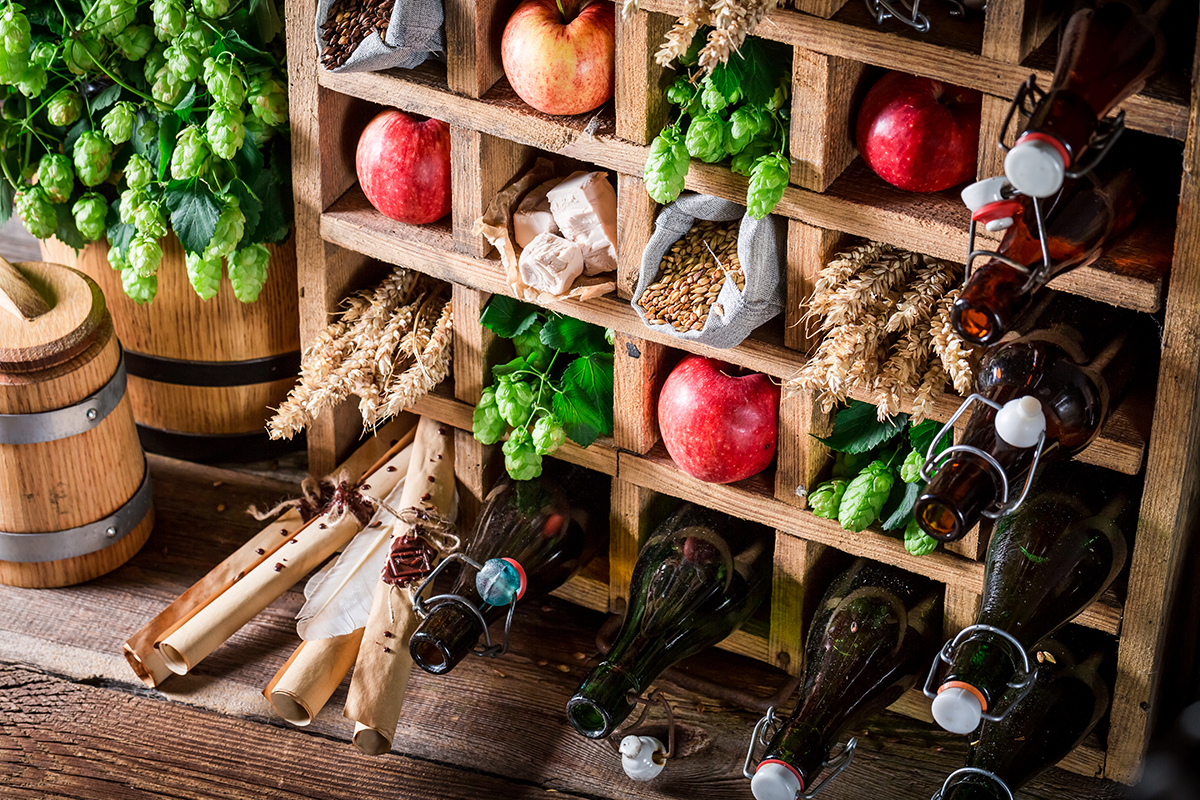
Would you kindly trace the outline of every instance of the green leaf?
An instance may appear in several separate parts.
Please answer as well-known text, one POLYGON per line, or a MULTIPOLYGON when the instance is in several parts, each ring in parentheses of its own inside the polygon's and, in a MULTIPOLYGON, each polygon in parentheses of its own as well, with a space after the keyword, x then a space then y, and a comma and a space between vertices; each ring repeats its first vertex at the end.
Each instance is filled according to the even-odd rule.
POLYGON ((77 251, 81 250, 86 246, 87 242, 76 226, 73 215, 68 204, 55 206, 58 221, 55 236, 66 245, 77 251))
POLYGON ((569 389, 561 393, 556 393, 552 402, 552 408, 555 415, 562 423, 565 431, 571 440, 584 447, 590 446, 604 431, 604 421, 590 399, 575 389, 569 389))
POLYGON ((529 369, 529 365, 524 357, 518 357, 505 364, 496 366, 492 368, 493 376, 498 377, 529 369))
POLYGON ((82 133, 90 129, 90 125, 87 119, 81 117, 67 132, 63 144, 64 152, 68 154, 72 153, 76 142, 82 133))
MULTIPOLYGON (((934 420, 925 420, 920 423, 910 426, 908 433, 909 439, 912 449, 924 455, 928 450, 938 432, 944 425, 934 420)), ((935 455, 953 443, 953 429, 950 429, 938 447, 935 455)))
POLYGON ((107 231, 107 236, 110 246, 116 247, 123 252, 127 252, 130 242, 136 234, 136 228, 131 224, 119 222, 109 225, 107 231))
POLYGON ((9 184, 7 180, 0 179, 0 227, 6 224, 12 215, 14 202, 15 192, 14 188, 9 184))
POLYGON ((254 18, 261 41, 265 44, 269 44, 278 35, 283 32, 283 25, 273 0, 250 0, 249 11, 254 18))
POLYGON ((272 66, 278 66, 276 59, 266 52, 251 45, 247 42, 235 31, 228 31, 223 36, 225 48, 232 52, 248 65, 263 64, 268 64, 272 66))
POLYGON ((194 180, 175 180, 168 184, 163 196, 171 213, 171 224, 180 242, 186 251, 196 253, 202 252, 212 240, 222 206, 205 183, 194 180))
POLYGON ((587 356, 598 353, 610 352, 611 348, 606 340, 603 328, 570 317, 559 315, 551 315, 541 330, 540 337, 543 344, 555 349, 576 355, 587 356))
POLYGON ((613 414, 614 360, 613 353, 594 354, 575 359, 567 368, 562 377, 562 385, 565 392, 576 392, 588 400, 595 410, 597 418, 601 420, 600 431, 604 434, 611 434, 613 426, 613 414))
POLYGON ((904 527, 912 517, 914 507, 922 488, 920 483, 905 483, 897 480, 893 487, 893 495, 897 494, 900 488, 903 487, 903 492, 900 496, 898 504, 888 513, 892 498, 882 511, 886 515, 882 524, 883 529, 889 531, 904 527))
POLYGON ((89 113, 94 116, 98 112, 107 108, 115 104, 119 98, 123 87, 119 84, 114 84, 106 88, 88 102, 89 108, 89 113))
POLYGON ((506 338, 511 338, 526 331, 535 321, 540 311, 538 307, 501 295, 494 295, 481 315, 479 323, 497 335, 506 338))
POLYGON ((848 406, 837 413, 832 434, 828 437, 814 437, 834 451, 852 453, 863 453, 889 441, 904 430, 908 421, 908 414, 899 414, 889 418, 883 422, 878 422, 875 405, 852 400, 848 406))
POLYGON ((247 226, 247 233, 243 241, 250 243, 264 242, 277 243, 286 240, 291 224, 292 195, 285 191, 274 170, 267 169, 259 172, 251 187, 253 193, 260 201, 261 211, 257 226, 252 232, 247 226))
MULTIPOLYGON (((225 190, 229 194, 233 195, 238 199, 240 209, 245 217, 245 230, 251 232, 256 231, 259 225, 263 204, 242 179, 233 179, 225 190)), ((258 240, 251 239, 249 243, 254 243, 258 240)))
POLYGON ((168 172, 169 166, 181 125, 179 117, 173 114, 165 114, 159 117, 158 148, 159 155, 158 164, 158 178, 160 182, 165 180, 168 172))
POLYGON ((232 160, 241 175, 256 175, 263 169, 264 158, 254 141, 252 136, 245 135, 242 147, 232 160))
POLYGON ((174 113, 185 125, 191 122, 194 107, 198 99, 198 83, 192 82, 188 92, 173 109, 174 113))

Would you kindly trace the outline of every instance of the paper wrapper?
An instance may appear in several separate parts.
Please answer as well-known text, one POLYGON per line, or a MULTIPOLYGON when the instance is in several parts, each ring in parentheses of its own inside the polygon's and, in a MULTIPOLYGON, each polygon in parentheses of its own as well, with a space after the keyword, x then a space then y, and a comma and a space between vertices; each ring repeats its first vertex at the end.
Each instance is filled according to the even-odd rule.
MULTIPOLYGON (((412 587, 400 589, 378 580, 372 607, 357 658, 344 713, 346 717, 356 723, 353 741, 357 748, 368 755, 380 755, 390 750, 403 703, 412 664, 408 649, 409 641, 420 621, 412 607, 412 587)), ((401 498, 400 509, 413 508, 432 509, 445 516, 451 506, 455 484, 453 437, 438 435, 436 423, 427 424, 423 417, 418 427, 413 450, 414 454, 401 498)), ((395 528, 395 538, 404 537, 411 527, 400 522, 395 528)))
MULTIPOLYGON (((123 651, 135 674, 149 687, 153 688, 174 673, 155 645, 197 614, 218 596, 225 592, 242 576, 269 559, 304 526, 299 511, 289 509, 243 545, 180 596, 125 643, 123 651)), ((363 475, 389 451, 388 442, 397 441, 392 449, 398 451, 411 442, 415 431, 411 417, 406 416, 389 422, 335 470, 335 474, 344 470, 353 475, 363 475)))
MULTIPOLYGON (((185 674, 234 633, 349 541, 362 528, 359 519, 352 513, 335 508, 312 520, 292 536, 272 555, 256 565, 158 643, 157 647, 168 668, 178 674, 185 674)), ((371 500, 386 498, 407 470, 412 451, 406 447, 365 477, 358 486, 359 494, 371 500)))
POLYGON ((267 686, 263 694, 283 719, 297 726, 305 726, 311 723, 332 695, 355 662, 363 636, 363 628, 352 633, 325 639, 303 642, 267 686))
POLYGON ((499 192, 489 205, 483 216, 474 223, 473 230, 474 235, 483 235, 499 251, 507 281, 517 298, 530 302, 547 303, 557 300, 573 299, 583 301, 608 294, 615 290, 616 284, 612 277, 598 276, 579 276, 566 294, 557 295, 535 289, 522 280, 519 269, 519 252, 516 248, 512 222, 514 210, 529 191, 542 183, 555 177, 554 164, 544 157, 538 157, 533 166, 522 176, 499 192))

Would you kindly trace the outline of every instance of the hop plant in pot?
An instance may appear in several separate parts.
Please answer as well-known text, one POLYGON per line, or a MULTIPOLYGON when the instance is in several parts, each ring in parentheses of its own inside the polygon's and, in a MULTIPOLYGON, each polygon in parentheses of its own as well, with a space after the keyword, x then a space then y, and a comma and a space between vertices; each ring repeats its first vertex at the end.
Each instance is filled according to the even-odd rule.
POLYGON ((0 3, 0 223, 15 212, 29 232, 40 239, 55 237, 76 250, 107 237, 110 266, 120 271, 124 291, 142 304, 155 298, 164 237, 175 234, 183 248, 189 281, 200 298, 215 296, 225 269, 239 301, 254 302, 266 281, 270 244, 286 240, 291 226, 290 162, 285 54, 281 22, 273 0, 59 0, 54 3, 0 3))

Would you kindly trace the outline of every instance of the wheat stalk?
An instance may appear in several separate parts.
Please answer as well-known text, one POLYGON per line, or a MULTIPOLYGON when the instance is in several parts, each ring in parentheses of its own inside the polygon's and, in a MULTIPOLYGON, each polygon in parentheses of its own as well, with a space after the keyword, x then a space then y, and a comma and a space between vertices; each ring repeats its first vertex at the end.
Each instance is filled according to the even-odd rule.
POLYGON ((888 332, 896 332, 906 330, 929 319, 936 307, 938 301, 961 275, 962 266, 930 258, 923 258, 923 264, 917 270, 912 281, 897 305, 895 313, 888 319, 886 328, 888 332))
POLYGON ((913 402, 912 423, 918 423, 933 416, 935 403, 943 392, 948 378, 947 372, 940 361, 934 360, 924 376, 920 385, 916 391, 913 402))
POLYGON ((921 258, 915 254, 899 251, 882 254, 876 258, 873 264, 830 294, 829 312, 825 315, 822 325, 826 329, 838 326, 861 316, 866 307, 877 298, 889 295, 903 285, 921 258))
POLYGON ((685 0, 683 13, 666 35, 663 43, 655 55, 656 64, 668 68, 674 59, 686 54, 698 29, 710 22, 709 8, 704 0, 685 0))
POLYGON ((930 328, 934 352, 938 355, 945 370, 958 393, 965 396, 969 394, 974 379, 975 351, 955 330, 951 321, 951 311, 960 291, 956 288, 947 293, 938 303, 936 313, 932 319, 930 328))
POLYGON ((699 53, 699 66, 706 71, 710 71, 719 64, 726 64, 731 52, 738 52, 747 35, 753 32, 766 14, 777 6, 778 0, 715 0, 710 7, 713 30, 708 35, 706 44, 699 53))

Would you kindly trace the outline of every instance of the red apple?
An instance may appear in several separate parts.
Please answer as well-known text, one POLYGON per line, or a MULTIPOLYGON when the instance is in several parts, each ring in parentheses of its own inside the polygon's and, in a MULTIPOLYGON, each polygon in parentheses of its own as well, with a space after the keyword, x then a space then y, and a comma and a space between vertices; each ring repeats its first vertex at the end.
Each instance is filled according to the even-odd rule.
POLYGON ((524 0, 506 23, 501 45, 502 64, 509 83, 521 99, 534 108, 547 114, 572 115, 592 111, 613 96, 615 81, 615 17, 613 3, 606 0, 524 0))
POLYGON ((409 224, 424 224, 440 219, 451 211, 450 127, 445 123, 435 119, 421 120, 396 109, 388 109, 377 115, 365 128, 358 141, 356 155, 356 172, 366 198, 376 209, 389 218, 409 224))
POLYGON ((758 373, 740 375, 735 367, 717 360, 691 355, 683 359, 668 376, 658 397, 658 420, 666 449, 680 469, 699 480, 714 483, 729 483, 753 476, 770 465, 776 450, 780 389, 768 376, 758 373))
POLYGON ((900 188, 917 192, 939 191, 964 182, 975 177, 981 114, 981 93, 975 90, 952 86, 940 81, 893 71, 885 75, 867 94, 857 116, 856 139, 864 160, 883 179, 900 188))

